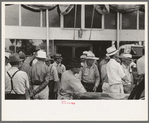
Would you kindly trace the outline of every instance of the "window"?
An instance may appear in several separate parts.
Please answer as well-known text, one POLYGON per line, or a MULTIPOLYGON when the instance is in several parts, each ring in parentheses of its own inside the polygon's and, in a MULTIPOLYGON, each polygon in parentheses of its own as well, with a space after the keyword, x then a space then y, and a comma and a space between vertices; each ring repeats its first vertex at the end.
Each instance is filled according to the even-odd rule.
POLYGON ((60 16, 57 11, 57 8, 54 9, 49 11, 49 27, 60 27, 60 16))
POLYGON ((19 24, 19 5, 7 5, 6 3, 5 10, 5 25, 9 25, 18 26, 19 24))
MULTIPOLYGON (((91 28, 92 17, 93 11, 93 5, 86 5, 85 8, 85 28, 91 28)), ((94 16, 92 28, 101 28, 102 26, 102 15, 95 10, 94 11, 94 16)))
POLYGON ((134 12, 123 14, 122 15, 122 29, 137 29, 137 11, 134 11, 134 12))
MULTIPOLYGON (((74 8, 70 11, 71 12, 66 15, 64 15, 64 27, 67 28, 74 28, 74 24, 75 14, 75 5, 74 8)), ((76 19, 76 28, 81 28, 81 5, 77 5, 77 12, 76 16, 77 14, 76 19)))
POLYGON ((40 25, 40 11, 36 11, 28 8, 24 6, 22 6, 21 9, 22 22, 22 26, 32 26, 39 27, 40 25))
POLYGON ((112 12, 109 13, 104 15, 105 20, 104 18, 105 23, 104 21, 105 25, 104 24, 105 27, 103 28, 108 29, 116 29, 117 27, 117 13, 116 12, 114 13, 110 13, 112 12))
POLYGON ((145 13, 140 11, 139 12, 139 29, 145 29, 145 13))

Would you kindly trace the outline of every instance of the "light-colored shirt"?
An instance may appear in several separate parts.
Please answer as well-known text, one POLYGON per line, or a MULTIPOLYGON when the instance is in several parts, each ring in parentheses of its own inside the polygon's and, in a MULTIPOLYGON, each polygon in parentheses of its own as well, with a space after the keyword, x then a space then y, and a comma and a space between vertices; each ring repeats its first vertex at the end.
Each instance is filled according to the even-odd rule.
POLYGON ((5 72, 7 72, 11 67, 10 63, 9 62, 6 66, 5 64, 5 72))
POLYGON ((50 64, 49 68, 50 72, 50 80, 59 81, 59 79, 56 67, 54 65, 50 64))
POLYGON ((36 80, 42 82, 46 81, 49 82, 50 78, 50 72, 49 68, 45 63, 41 61, 37 61, 37 63, 31 67, 30 71, 29 72, 29 80, 33 82, 36 80))
POLYGON ((93 84, 94 82, 97 87, 99 85, 100 75, 99 77, 99 72, 97 67, 98 66, 94 64, 89 68, 88 66, 84 66, 81 70, 79 74, 80 77, 82 81, 88 83, 92 83, 93 84))
POLYGON ((86 91, 83 85, 82 85, 80 80, 76 78, 74 74, 71 70, 68 70, 66 71, 62 74, 61 85, 59 94, 58 99, 71 99, 74 92, 78 92, 82 93, 86 92, 86 91))
POLYGON ((107 64, 107 73, 109 84, 112 85, 120 83, 122 83, 122 78, 126 75, 123 70, 122 66, 114 59, 110 59, 110 60, 107 64))
POLYGON ((55 61, 53 64, 57 69, 58 73, 62 73, 61 74, 66 71, 66 67, 62 64, 57 64, 55 61))
MULTIPOLYGON (((14 92, 13 89, 11 93, 14 94, 15 94, 15 92, 18 94, 25 94, 25 90, 29 88, 29 82, 27 74, 23 71, 18 71, 14 76, 12 79, 13 83, 13 86, 14 92)), ((6 72, 5 75, 5 91, 6 93, 11 91, 11 80, 8 74, 6 72)), ((10 75, 11 76, 19 69, 16 67, 11 67, 10 71, 9 69, 8 72, 10 75)))
POLYGON ((145 74, 145 56, 143 56, 137 60, 137 70, 139 75, 144 74, 145 74))
POLYGON ((126 75, 130 83, 133 83, 133 76, 131 72, 130 73, 131 69, 130 66, 125 66, 122 62, 122 67, 124 71, 124 72, 126 75))

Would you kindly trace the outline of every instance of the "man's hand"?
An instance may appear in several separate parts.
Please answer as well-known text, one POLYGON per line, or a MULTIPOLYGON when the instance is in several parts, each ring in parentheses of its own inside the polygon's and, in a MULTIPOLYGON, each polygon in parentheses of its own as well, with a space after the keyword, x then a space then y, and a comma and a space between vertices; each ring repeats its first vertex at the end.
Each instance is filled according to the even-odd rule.
POLYGON ((93 91, 96 92, 97 88, 97 86, 94 86, 93 91))

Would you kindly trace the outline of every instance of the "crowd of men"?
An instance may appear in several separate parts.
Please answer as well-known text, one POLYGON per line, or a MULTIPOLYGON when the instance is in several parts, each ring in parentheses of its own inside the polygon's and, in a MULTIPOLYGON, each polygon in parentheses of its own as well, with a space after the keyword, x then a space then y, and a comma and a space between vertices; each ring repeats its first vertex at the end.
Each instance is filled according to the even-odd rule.
POLYGON ((137 75, 138 77, 145 74, 145 65, 144 48, 143 51, 143 56, 137 60, 137 63, 134 63, 131 54, 123 53, 118 56, 118 51, 114 45, 106 49, 107 53, 102 61, 98 63, 99 58, 95 57, 94 53, 91 51, 84 51, 80 57, 81 58, 73 58, 70 60, 68 70, 66 68, 62 63, 63 58, 62 58, 61 54, 56 54, 52 56, 47 56, 45 51, 41 50, 37 51, 31 58, 32 59, 28 60, 23 52, 15 53, 11 54, 7 52, 5 54, 5 99, 18 99, 16 100, 22 99, 41 100, 60 99, 58 100, 65 99, 73 99, 73 95, 76 93, 95 92, 104 93, 125 94, 130 94, 135 84, 133 76, 133 70, 137 69, 137 75), (101 86, 101 90, 99 89, 101 86))

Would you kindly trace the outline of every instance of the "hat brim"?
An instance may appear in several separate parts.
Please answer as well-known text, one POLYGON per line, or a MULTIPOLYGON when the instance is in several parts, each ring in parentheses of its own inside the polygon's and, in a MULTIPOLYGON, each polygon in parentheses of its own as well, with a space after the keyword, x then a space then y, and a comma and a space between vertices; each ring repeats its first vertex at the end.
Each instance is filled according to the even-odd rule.
POLYGON ((132 59, 132 58, 121 56, 118 57, 121 59, 129 59, 127 60, 131 59, 132 59))
POLYGON ((36 58, 39 58, 46 59, 46 57, 42 57, 36 56, 36 58))
POLYGON ((99 60, 99 58, 95 57, 88 57, 84 58, 86 59, 89 60, 87 59, 95 60, 99 60))
POLYGON ((115 54, 120 50, 116 50, 116 51, 111 53, 107 53, 106 56, 110 56, 115 54))

